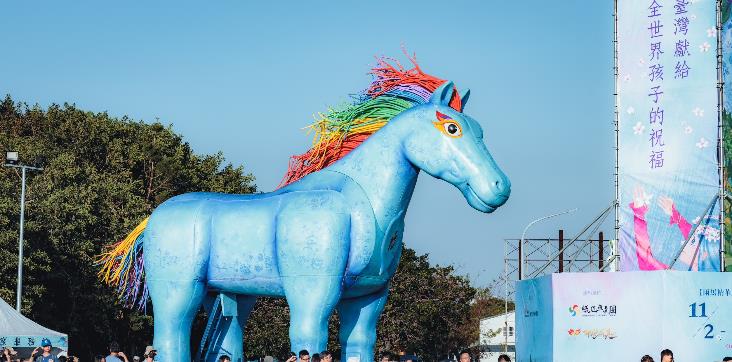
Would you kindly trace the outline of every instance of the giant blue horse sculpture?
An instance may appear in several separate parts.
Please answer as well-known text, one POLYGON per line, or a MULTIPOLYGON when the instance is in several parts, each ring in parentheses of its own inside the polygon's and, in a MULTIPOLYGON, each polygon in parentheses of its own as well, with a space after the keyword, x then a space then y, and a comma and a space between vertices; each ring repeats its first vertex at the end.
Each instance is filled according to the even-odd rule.
POLYGON ((144 267, 147 285, 154 309, 154 344, 159 351, 158 360, 173 362, 190 361, 190 325, 206 294, 213 291, 235 294, 239 312, 225 327, 225 336, 215 352, 233 354, 236 360, 242 356, 243 332, 247 318, 258 296, 286 297, 291 313, 289 332, 292 350, 322 351, 327 347, 327 321, 335 308, 339 311, 343 361, 373 361, 377 322, 386 302, 390 282, 399 262, 405 214, 420 171, 448 182, 460 190, 471 207, 488 214, 505 203, 510 193, 510 182, 494 161, 483 142, 483 130, 475 120, 461 112, 468 95, 461 96, 459 111, 448 105, 453 95, 453 84, 445 81, 426 102, 412 102, 413 106, 401 112, 349 153, 330 165, 274 192, 246 195, 211 193, 191 193, 173 197, 156 208, 147 222, 140 225, 130 240, 144 247, 144 267))

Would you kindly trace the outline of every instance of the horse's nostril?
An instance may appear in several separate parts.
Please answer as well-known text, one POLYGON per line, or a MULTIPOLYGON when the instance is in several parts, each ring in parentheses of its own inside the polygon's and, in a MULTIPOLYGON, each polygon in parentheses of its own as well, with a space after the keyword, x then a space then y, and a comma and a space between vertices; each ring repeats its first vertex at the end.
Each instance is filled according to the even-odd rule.
POLYGON ((493 182, 494 188, 495 189, 497 193, 502 194, 502 195, 508 192, 510 192, 510 183, 505 180, 500 179, 493 182))

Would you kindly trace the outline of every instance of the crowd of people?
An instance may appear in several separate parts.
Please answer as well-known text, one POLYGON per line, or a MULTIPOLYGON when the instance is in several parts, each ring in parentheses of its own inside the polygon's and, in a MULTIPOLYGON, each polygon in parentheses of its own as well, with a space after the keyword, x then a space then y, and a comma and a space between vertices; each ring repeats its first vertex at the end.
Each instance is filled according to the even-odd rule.
MULTIPOLYGON (((49 339, 43 339, 41 343, 41 347, 35 348, 32 352, 30 357, 24 359, 18 358, 18 352, 11 347, 4 348, 0 357, 0 362, 80 362, 80 357, 69 355, 64 351, 57 353, 52 352, 53 346, 49 339)), ((94 362, 153 362, 158 351, 152 346, 147 346, 142 357, 136 355, 130 359, 121 350, 118 343, 112 341, 109 346, 109 356, 100 355, 94 356, 94 362)))
MULTIPOLYGON (((41 347, 34 349, 30 357, 26 359, 17 358, 18 353, 11 347, 4 348, 0 357, 0 362, 80 362, 79 358, 75 356, 69 356, 65 351, 55 354, 51 353, 53 346, 49 340, 43 339, 41 347)), ((119 344, 115 342, 111 342, 109 346, 109 356, 100 355, 94 356, 94 362, 153 362, 157 353, 156 347, 151 346, 147 346, 142 357, 138 356, 133 356, 131 360, 120 349, 119 344)), ((292 362, 333 362, 334 356, 332 352, 326 350, 318 353, 311 354, 306 350, 302 350, 297 354, 291 352, 284 358, 279 361, 292 362)), ((382 352, 380 356, 379 362, 419 362, 413 357, 407 356, 402 358, 397 354, 389 352, 382 352)), ((462 351, 459 355, 459 362, 472 362, 473 360, 469 351, 462 351)), ((504 354, 498 357, 498 362, 511 362, 510 356, 504 354)), ((231 357, 227 355, 220 355, 217 362, 231 362, 231 357)), ((262 362, 276 362, 275 358, 271 356, 266 356, 261 359, 262 362)), ((653 359, 648 356, 644 356, 643 362, 653 362, 653 359)), ((662 359, 662 362, 669 362, 666 360, 662 359)))
MULTIPOLYGON (((51 351, 53 347, 50 342, 45 338, 42 342, 42 347, 33 350, 32 355, 26 359, 17 358, 17 353, 11 346, 3 349, 0 362, 79 362, 80 358, 73 356, 68 356, 65 351, 54 355, 51 351)), ((156 348, 152 346, 147 346, 142 357, 134 356, 130 360, 120 349, 119 345, 115 342, 111 342, 109 346, 109 353, 107 356, 101 355, 94 356, 94 362, 150 362, 154 361, 157 354, 156 348)), ((298 353, 290 352, 289 355, 281 359, 276 359, 272 356, 266 356, 260 359, 261 362, 274 362, 278 360, 286 362, 334 362, 334 354, 328 350, 312 354, 306 350, 302 350, 298 353)), ((380 353, 379 362, 418 362, 417 357, 403 356, 388 352, 380 353)), ((472 362, 473 359, 469 351, 462 351, 459 355, 459 362, 472 362)), ((231 357, 227 355, 220 355, 217 362, 232 362, 231 357)), ((498 362, 512 362, 508 355, 502 355, 498 357, 498 362)))
MULTIPOLYGON (((26 359, 17 358, 17 352, 11 347, 4 348, 0 357, 0 362, 80 362, 79 357, 69 356, 64 352, 56 354, 51 353, 53 347, 49 339, 42 339, 41 347, 34 349, 30 357, 26 359)), ((94 362, 153 362, 158 352, 154 346, 147 346, 142 357, 133 356, 131 360, 121 351, 118 343, 112 342, 109 346, 109 356, 98 355, 94 358, 94 362)), ((333 362, 334 358, 333 353, 328 350, 312 354, 306 350, 302 350, 297 354, 291 351, 287 357, 280 359, 286 362, 333 362)), ((378 362, 418 362, 415 357, 407 356, 403 357, 390 352, 381 352, 378 362)), ((674 362, 673 352, 667 348, 660 352, 660 362, 674 362)), ((471 353, 467 350, 459 353, 458 362, 474 362, 471 353)), ((497 362, 512 362, 508 355, 502 354, 497 358, 497 362)), ((227 355, 220 355, 217 362, 231 362, 231 357, 227 355)), ((656 362, 650 355, 644 355, 639 362, 656 362)), ((275 358, 271 356, 266 356, 261 359, 262 362, 275 362, 275 358)), ((724 357, 721 362, 732 362, 732 357, 724 357)))

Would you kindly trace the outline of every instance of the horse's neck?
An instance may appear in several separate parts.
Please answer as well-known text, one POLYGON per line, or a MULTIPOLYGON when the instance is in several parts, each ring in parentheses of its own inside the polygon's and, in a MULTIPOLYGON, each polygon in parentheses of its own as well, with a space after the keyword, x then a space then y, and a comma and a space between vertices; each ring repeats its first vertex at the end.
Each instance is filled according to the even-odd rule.
POLYGON ((345 174, 361 186, 369 199, 380 227, 385 229, 394 218, 405 213, 413 193, 419 171, 407 160, 402 151, 401 140, 394 132, 390 132, 385 128, 372 136, 342 159, 332 165, 327 169, 345 174))

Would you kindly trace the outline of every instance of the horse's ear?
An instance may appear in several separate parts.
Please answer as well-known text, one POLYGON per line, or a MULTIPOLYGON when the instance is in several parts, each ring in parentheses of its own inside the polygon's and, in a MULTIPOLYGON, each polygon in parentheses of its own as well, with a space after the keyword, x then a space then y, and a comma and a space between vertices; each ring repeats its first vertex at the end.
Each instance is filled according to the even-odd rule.
POLYGON ((448 81, 444 83, 434 91, 430 99, 430 103, 438 105, 448 105, 450 101, 454 89, 454 85, 452 81, 448 81))
POLYGON ((460 112, 462 113, 469 98, 470 94, 470 89, 466 89, 465 91, 461 92, 460 93, 461 107, 460 112))

